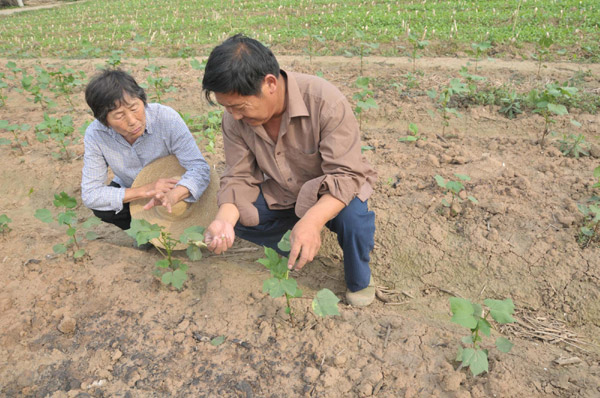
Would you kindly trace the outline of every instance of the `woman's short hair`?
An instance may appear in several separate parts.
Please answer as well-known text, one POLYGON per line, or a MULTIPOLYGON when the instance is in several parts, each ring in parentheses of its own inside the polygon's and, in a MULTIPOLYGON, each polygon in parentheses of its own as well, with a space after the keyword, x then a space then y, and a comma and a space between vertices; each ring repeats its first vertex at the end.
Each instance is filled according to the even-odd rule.
POLYGON ((206 98, 212 105, 213 101, 210 97, 211 92, 222 93, 233 93, 245 96, 260 94, 264 77, 270 73, 279 78, 280 70, 279 65, 272 51, 256 40, 241 34, 237 34, 229 38, 213 49, 207 61, 202 82, 203 90, 206 98))
POLYGON ((86 102, 91 109, 96 119, 108 127, 107 118, 108 113, 119 107, 124 100, 125 92, 131 97, 141 99, 145 107, 147 104, 145 91, 137 83, 131 75, 119 69, 107 69, 99 73, 92 78, 86 87, 85 94, 86 102))

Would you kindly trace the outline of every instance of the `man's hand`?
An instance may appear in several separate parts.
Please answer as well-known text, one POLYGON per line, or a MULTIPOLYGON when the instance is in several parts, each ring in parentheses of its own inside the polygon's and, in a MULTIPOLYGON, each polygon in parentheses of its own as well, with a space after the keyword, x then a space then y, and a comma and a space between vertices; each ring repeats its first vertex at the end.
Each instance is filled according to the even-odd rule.
POLYGON ((205 242, 207 245, 208 250, 217 254, 221 254, 230 248, 233 244, 235 238, 235 234, 233 226, 229 222, 217 219, 215 219, 208 227, 205 232, 205 242))
POLYGON ((318 252, 321 245, 321 239, 320 234, 322 227, 320 224, 311 222, 304 218, 298 221, 292 230, 290 237, 291 248, 288 263, 288 267, 290 270, 294 269, 299 270, 308 262, 312 261, 318 252))

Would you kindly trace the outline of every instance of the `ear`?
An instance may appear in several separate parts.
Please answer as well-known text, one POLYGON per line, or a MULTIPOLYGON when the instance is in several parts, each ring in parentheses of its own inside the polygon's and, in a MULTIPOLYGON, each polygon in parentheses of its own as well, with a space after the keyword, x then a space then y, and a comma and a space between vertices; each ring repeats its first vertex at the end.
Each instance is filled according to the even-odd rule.
POLYGON ((265 87, 266 85, 266 90, 271 94, 275 93, 277 90, 278 80, 276 76, 272 74, 269 74, 265 76, 264 81, 265 87))

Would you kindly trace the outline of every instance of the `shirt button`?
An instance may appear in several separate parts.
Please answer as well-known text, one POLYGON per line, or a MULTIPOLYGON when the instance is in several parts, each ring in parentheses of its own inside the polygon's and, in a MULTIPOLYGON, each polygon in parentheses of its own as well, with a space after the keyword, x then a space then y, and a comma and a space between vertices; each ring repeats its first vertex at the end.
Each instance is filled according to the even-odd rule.
POLYGON ((281 152, 277 152, 277 155, 281 155, 281 152))

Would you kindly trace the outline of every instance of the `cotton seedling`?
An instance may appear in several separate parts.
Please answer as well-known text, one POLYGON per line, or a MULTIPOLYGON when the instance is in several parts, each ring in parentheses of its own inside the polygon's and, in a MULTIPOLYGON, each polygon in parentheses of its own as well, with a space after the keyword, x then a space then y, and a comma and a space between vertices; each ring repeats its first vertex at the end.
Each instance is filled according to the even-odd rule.
POLYGON ((64 95, 69 105, 72 107, 74 106, 71 97, 75 89, 84 85, 86 78, 85 72, 81 71, 77 74, 74 70, 63 65, 59 70, 48 73, 52 78, 54 88, 53 91, 58 95, 64 95))
POLYGON ((455 78, 450 81, 448 86, 447 86, 438 94, 436 90, 432 89, 427 92, 428 96, 437 102, 438 107, 437 109, 440 113, 442 117, 442 123, 443 127, 442 132, 443 137, 445 134, 445 128, 449 126, 450 115, 461 116, 459 112, 455 108, 451 108, 448 106, 453 95, 458 94, 462 94, 468 92, 467 84, 461 82, 459 78, 455 78))
POLYGON ((71 160, 73 155, 69 150, 70 146, 79 143, 80 137, 73 134, 75 129, 74 128, 71 116, 66 115, 59 119, 52 117, 47 114, 44 114, 44 121, 35 126, 37 141, 44 142, 49 139, 55 142, 59 148, 58 152, 53 152, 52 156, 57 159, 71 160))
POLYGON ((577 159, 581 156, 589 156, 590 145, 585 139, 584 134, 568 134, 570 135, 565 134, 562 139, 558 140, 559 144, 559 149, 564 156, 568 156, 573 157, 577 159))
POLYGON ((353 99, 356 100, 356 106, 354 110, 355 114, 358 115, 359 121, 359 128, 362 128, 362 113, 370 109, 377 109, 378 105, 373 97, 374 93, 369 87, 370 78, 364 77, 360 76, 362 77, 358 77, 355 84, 361 91, 353 95, 353 99))
POLYGON ((521 106, 521 98, 517 93, 513 91, 504 96, 500 100, 502 105, 498 112, 504 114, 507 118, 512 119, 516 118, 517 115, 522 113, 521 106))
POLYGON ((578 89, 574 87, 562 86, 555 83, 547 84, 544 90, 540 92, 533 90, 528 94, 528 100, 536 105, 533 112, 541 115, 544 119, 544 128, 539 141, 541 147, 544 147, 545 138, 550 132, 550 125, 555 123, 555 119, 552 119, 552 115, 562 116, 568 114, 567 107, 561 103, 567 102, 576 96, 578 92, 578 89))
POLYGON ((312 57, 318 54, 315 49, 316 43, 325 43, 325 38, 319 34, 312 34, 307 30, 303 30, 303 36, 307 38, 307 47, 303 48, 304 53, 306 53, 309 57, 309 63, 313 64, 312 63, 312 57))
POLYGON ((540 38, 536 44, 536 53, 531 56, 538 62, 538 66, 537 77, 539 80, 543 61, 548 55, 550 52, 550 48, 554 42, 553 41, 548 33, 540 38))
POLYGON ((149 65, 143 69, 152 73, 147 79, 147 84, 140 85, 145 88, 152 88, 153 94, 149 97, 156 102, 160 103, 162 99, 164 94, 176 91, 176 87, 173 87, 169 78, 160 76, 161 70, 167 68, 164 66, 153 65, 149 65))
POLYGON ((113 68, 115 68, 122 64, 122 57, 124 53, 124 51, 120 50, 113 50, 112 49, 111 54, 107 60, 106 61, 106 67, 113 68))
MULTIPOLYGON (((295 323, 291 305, 291 298, 302 298, 302 292, 298 287, 297 281, 289 276, 288 258, 280 256, 274 249, 264 247, 265 257, 257 260, 257 261, 266 267, 270 272, 271 277, 263 282, 263 292, 268 294, 274 299, 285 295, 286 301, 286 307, 285 311, 289 315, 292 326, 295 327, 295 323)), ((323 317, 331 315, 339 315, 338 305, 339 299, 328 289, 321 289, 316 295, 312 302, 312 310, 319 316, 323 317)), ((278 248, 284 252, 290 252, 290 243, 289 238, 291 231, 288 231, 278 244, 278 248)))
POLYGON ((360 65, 359 72, 361 76, 363 75, 364 63, 364 58, 371 54, 371 52, 379 47, 379 43, 371 43, 364 41, 365 36, 366 36, 364 32, 360 30, 355 30, 354 33, 359 42, 355 50, 346 50, 344 54, 345 56, 350 57, 358 55, 360 60, 360 65))
MULTIPOLYGON (((451 202, 448 202, 444 197, 441 202, 443 206, 450 208, 453 213, 457 213, 454 207, 455 202, 460 203, 464 201, 460 198, 460 194, 464 189, 464 184, 460 181, 470 181, 470 177, 466 175, 460 174, 455 173, 454 175, 460 180, 458 181, 446 180, 442 177, 440 175, 436 175, 434 178, 438 186, 440 186, 444 190, 444 194, 445 193, 451 192, 451 202)), ((473 203, 479 203, 475 197, 468 195, 467 199, 473 203)))
POLYGON ((11 229, 9 226, 9 225, 12 221, 6 214, 2 214, 1 216, 0 214, 0 234, 3 234, 10 231, 11 229))
POLYGON ((4 90, 8 88, 8 85, 4 79, 5 79, 5 75, 4 73, 0 73, 0 107, 2 107, 5 105, 7 97, 4 90))
MULTIPOLYGON (((459 347, 456 360, 462 362, 460 367, 466 367, 468 366, 474 376, 489 371, 488 350, 482 348, 480 343, 484 340, 482 335, 491 336, 492 325, 488 319, 489 315, 499 324, 504 324, 516 322, 512 316, 514 312, 514 304, 510 298, 501 301, 489 299, 484 300, 484 304, 487 308, 487 313, 481 305, 462 298, 453 297, 449 299, 451 311, 453 315, 451 321, 470 330, 471 334, 461 339, 462 343, 466 345, 466 348, 461 345, 459 347)), ((509 340, 503 337, 498 337, 495 342, 496 348, 502 352, 507 353, 512 349, 513 345, 509 340)))
POLYGON ((29 130, 30 126, 26 124, 20 124, 22 125, 14 124, 9 124, 9 122, 5 120, 0 120, 0 130, 4 130, 9 132, 13 135, 13 139, 0 138, 0 145, 9 145, 13 148, 18 148, 23 156, 24 154, 24 150, 23 148, 29 145, 27 139, 22 139, 19 135, 19 131, 22 132, 29 130))
POLYGON ((419 135, 418 132, 418 126, 414 123, 410 123, 408 127, 408 132, 409 134, 407 136, 398 138, 398 141, 403 142, 414 142, 425 138, 419 135))
POLYGON ((212 153, 215 153, 215 142, 216 136, 221 132, 221 124, 223 112, 222 110, 213 110, 199 116, 193 116, 183 113, 179 113, 195 138, 195 139, 198 144, 205 142, 205 150, 212 153))
POLYGON ((142 245, 147 243, 154 239, 158 240, 164 248, 164 253, 158 246, 157 249, 162 255, 163 259, 156 261, 154 275, 158 277, 164 285, 169 286, 169 284, 180 291, 188 278, 187 274, 188 266, 180 260, 173 257, 173 253, 178 243, 187 244, 186 255, 193 261, 199 261, 202 257, 202 253, 199 247, 205 247, 203 242, 204 238, 204 228, 197 226, 190 227, 185 230, 178 239, 173 238, 169 232, 164 231, 163 227, 156 224, 151 224, 145 220, 133 219, 130 228, 125 232, 130 236, 135 239, 138 245, 142 245))
POLYGON ((475 43, 471 43, 471 46, 473 50, 475 57, 475 70, 477 73, 478 67, 478 62, 482 54, 485 54, 491 47, 491 42, 489 41, 482 41, 484 42, 475 43))
POLYGON ((419 39, 414 33, 409 33, 408 39, 412 47, 411 53, 412 65, 412 73, 415 74, 416 72, 416 60, 422 56, 418 51, 425 49, 429 44, 428 40, 424 40, 426 34, 425 30, 421 39, 419 39))
POLYGON ((21 80, 21 85, 23 90, 29 93, 33 98, 26 99, 34 103, 39 103, 43 110, 47 110, 45 109, 56 106, 56 103, 46 96, 42 90, 48 87, 46 81, 46 76, 43 74, 40 80, 40 75, 38 75, 38 79, 36 83, 35 76, 24 74, 21 80))
POLYGON ((101 222, 99 218, 92 216, 80 224, 78 220, 77 215, 73 209, 78 205, 76 199, 63 192, 59 194, 55 194, 53 204, 59 211, 57 215, 53 215, 51 211, 47 209, 37 209, 34 216, 41 221, 49 224, 56 221, 59 225, 68 227, 66 233, 69 238, 67 242, 55 245, 52 250, 58 254, 67 253, 70 249, 73 259, 79 259, 85 255, 85 251, 79 244, 84 238, 89 241, 96 239, 97 237, 96 233, 89 230, 93 226, 97 225, 101 222), (79 236, 82 229, 87 231, 84 236, 79 236))

